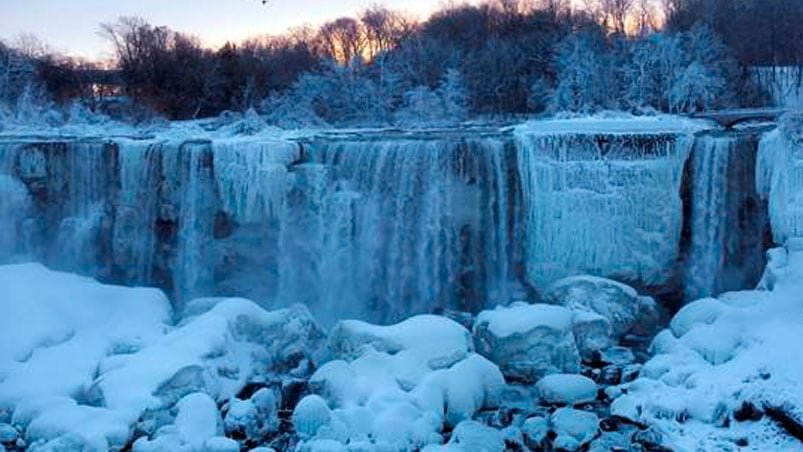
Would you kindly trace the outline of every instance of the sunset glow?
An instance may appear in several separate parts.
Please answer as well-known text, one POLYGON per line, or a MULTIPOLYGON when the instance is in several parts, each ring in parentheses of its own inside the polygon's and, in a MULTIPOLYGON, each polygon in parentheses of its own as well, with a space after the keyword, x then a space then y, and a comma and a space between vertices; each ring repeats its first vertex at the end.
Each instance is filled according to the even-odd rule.
MULTIPOLYGON (((108 49, 107 43, 99 34, 100 24, 111 22, 122 16, 136 16, 158 25, 168 25, 174 29, 197 36, 206 44, 214 47, 229 41, 237 41, 259 35, 280 33, 294 27, 318 24, 337 17, 354 15, 377 2, 373 0, 346 0, 340 1, 302 0, 271 0, 266 6, 259 0, 174 0, 167 2, 160 0, 77 0, 67 3, 56 0, 37 0, 35 8, 30 2, 14 1, 3 5, 3 13, 0 17, 0 40, 11 41, 23 33, 35 34, 55 50, 63 53, 95 59, 104 57, 108 49)), ((403 11, 422 18, 443 4, 442 0, 387 0, 380 3, 394 9, 403 11)))

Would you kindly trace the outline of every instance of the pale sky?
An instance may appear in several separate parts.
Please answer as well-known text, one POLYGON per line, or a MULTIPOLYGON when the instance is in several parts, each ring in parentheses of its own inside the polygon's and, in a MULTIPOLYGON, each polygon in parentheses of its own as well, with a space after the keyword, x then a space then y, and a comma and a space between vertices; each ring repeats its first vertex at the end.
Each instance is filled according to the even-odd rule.
POLYGON ((62 53, 96 59, 108 56, 108 46, 99 33, 100 23, 111 22, 122 16, 138 16, 155 25, 166 25, 173 29, 199 36, 206 44, 214 46, 229 40, 238 41, 251 36, 269 33, 280 33, 290 28, 306 24, 316 25, 333 18, 353 15, 374 3, 381 3, 393 9, 405 11, 422 18, 443 4, 443 0, 348 0, 272 0, 264 7, 261 0, 0 0, 0 39, 11 42, 22 33, 34 33, 52 49, 62 53))

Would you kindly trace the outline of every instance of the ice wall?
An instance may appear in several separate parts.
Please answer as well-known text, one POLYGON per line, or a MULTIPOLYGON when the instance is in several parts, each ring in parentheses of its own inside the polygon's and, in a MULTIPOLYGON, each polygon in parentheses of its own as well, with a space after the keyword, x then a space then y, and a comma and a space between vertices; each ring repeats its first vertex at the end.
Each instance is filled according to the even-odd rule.
POLYGON ((776 244, 784 244, 789 238, 803 237, 803 139, 795 133, 779 128, 765 135, 760 142, 756 178, 757 191, 766 199, 769 205, 769 212, 772 229, 773 237, 776 244))
POLYGON ((687 168, 688 182, 688 203, 687 234, 684 283, 686 300, 691 300, 718 295, 726 291, 737 290, 755 286, 760 278, 764 265, 765 237, 767 221, 766 210, 755 190, 755 178, 757 143, 753 135, 732 133, 727 135, 721 134, 702 134, 697 139, 687 168))
POLYGON ((679 253, 683 212, 680 191, 683 168, 694 141, 692 133, 664 132, 623 133, 595 132, 555 132, 523 130, 517 131, 518 165, 524 202, 525 253, 528 277, 533 284, 540 287, 565 276, 587 273, 650 285, 668 284, 673 277, 679 253))

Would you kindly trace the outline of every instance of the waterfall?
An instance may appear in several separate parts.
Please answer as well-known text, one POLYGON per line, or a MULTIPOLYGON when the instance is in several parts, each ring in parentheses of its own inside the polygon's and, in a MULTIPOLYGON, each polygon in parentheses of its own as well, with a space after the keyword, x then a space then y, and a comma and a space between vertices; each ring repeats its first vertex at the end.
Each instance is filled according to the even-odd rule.
POLYGON ((120 195, 117 203, 113 237, 113 261, 120 278, 130 284, 148 285, 154 283, 153 274, 156 249, 157 244, 155 226, 157 218, 162 177, 162 143, 138 140, 119 140, 120 184, 120 195))
POLYGON ((376 312, 387 322, 414 313, 430 312, 435 307, 475 310, 490 304, 507 301, 510 280, 511 242, 508 238, 508 174, 504 142, 499 139, 458 140, 452 139, 399 139, 378 141, 321 141, 310 143, 308 153, 313 164, 299 168, 295 185, 288 197, 288 215, 283 220, 282 253, 291 259, 281 269, 291 272, 282 294, 308 293, 301 298, 331 313, 353 312, 361 318, 376 312))
POLYGON ((687 301, 717 295, 723 292, 751 287, 757 283, 764 266, 764 236, 766 219, 755 188, 756 143, 750 136, 717 136, 703 135, 697 139, 691 158, 691 178, 690 241, 686 255, 685 294, 687 301))
POLYGON ((31 200, 26 186, 15 177, 16 158, 18 154, 19 146, 0 144, 0 262, 12 260, 22 255, 26 254, 24 234, 24 223, 31 213, 31 200))
POLYGON ((650 285, 668 284, 672 278, 682 227, 682 205, 679 193, 684 164, 694 140, 685 134, 644 134, 640 135, 612 134, 532 133, 524 131, 517 133, 518 161, 524 204, 525 256, 528 278, 536 287, 542 287, 562 277, 586 273, 650 285))
POLYGON ((214 269, 213 228, 216 211, 216 195, 214 189, 212 148, 209 142, 186 142, 179 147, 176 155, 180 177, 178 196, 179 217, 178 222, 178 242, 173 275, 178 305, 194 298, 214 294, 214 269))

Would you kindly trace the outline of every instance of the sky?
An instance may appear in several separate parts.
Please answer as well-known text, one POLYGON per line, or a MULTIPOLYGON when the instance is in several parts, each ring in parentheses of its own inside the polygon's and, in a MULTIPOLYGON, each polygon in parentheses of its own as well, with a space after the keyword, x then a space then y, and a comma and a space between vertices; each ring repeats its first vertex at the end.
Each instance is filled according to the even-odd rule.
MULTIPOLYGON (((173 29, 198 36, 208 46, 217 46, 228 40, 238 41, 256 35, 280 33, 292 27, 308 24, 315 25, 340 16, 353 16, 378 0, 270 0, 264 7, 261 0, 0 0, 0 39, 11 43, 22 34, 34 34, 47 44, 49 48, 61 53, 95 59, 103 59, 109 56, 109 47, 99 32, 101 23, 113 22, 120 16, 138 16, 155 25, 166 25, 173 29)), ((393 9, 405 11, 423 18, 443 4, 444 0, 386 0, 379 2, 393 9)))

